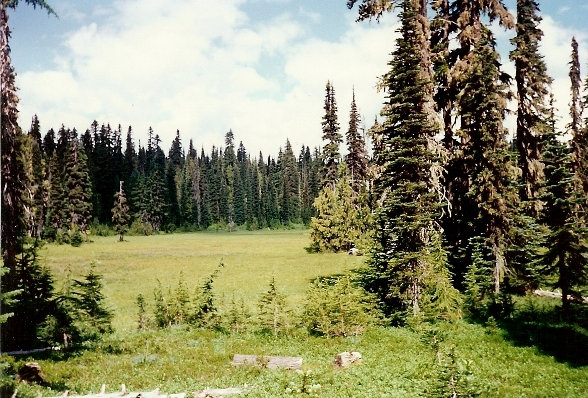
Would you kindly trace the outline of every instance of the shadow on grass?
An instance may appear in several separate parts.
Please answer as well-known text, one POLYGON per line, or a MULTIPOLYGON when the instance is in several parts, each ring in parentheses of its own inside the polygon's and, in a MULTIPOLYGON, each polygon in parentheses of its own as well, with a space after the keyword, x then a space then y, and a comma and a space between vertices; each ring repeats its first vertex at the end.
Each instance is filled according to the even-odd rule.
POLYGON ((561 309, 553 299, 523 298, 518 304, 510 317, 499 322, 499 326, 504 332, 504 338, 518 346, 536 347, 543 354, 553 356, 557 361, 566 363, 574 367, 588 366, 588 307, 580 304, 573 306, 571 319, 567 321, 562 321, 561 309))

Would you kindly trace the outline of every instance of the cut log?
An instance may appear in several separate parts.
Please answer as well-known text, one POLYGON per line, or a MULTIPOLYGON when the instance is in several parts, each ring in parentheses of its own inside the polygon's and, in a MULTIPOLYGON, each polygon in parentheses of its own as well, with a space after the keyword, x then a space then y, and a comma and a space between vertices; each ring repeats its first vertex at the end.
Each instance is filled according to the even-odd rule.
POLYGON ((206 398, 221 397, 240 394, 245 390, 241 388, 234 388, 214 389, 210 389, 208 388, 195 395, 196 398, 206 398))
MULTIPOLYGON (((533 294, 542 297, 546 297, 559 299, 563 298, 561 293, 542 290, 537 289, 533 291, 533 294)), ((582 297, 582 302, 584 303, 588 303, 588 297, 582 297)), ((569 296, 567 297, 572 301, 579 301, 579 300, 573 297, 569 296)))
POLYGON ((351 365, 361 363, 362 355, 358 352, 353 352, 349 351, 351 352, 346 352, 340 353, 335 356, 334 365, 335 368, 342 368, 347 367, 351 365))
MULTIPOLYGON (((240 394, 249 388, 246 385, 242 388, 235 388, 233 387, 221 389, 213 389, 207 388, 203 391, 191 393, 165 394, 160 394, 160 390, 156 389, 150 392, 127 392, 123 384, 123 390, 118 392, 105 394, 103 390, 98 394, 78 395, 72 395, 67 398, 183 398, 190 397, 203 398, 222 397, 240 394)), ((59 397, 44 397, 47 398, 62 398, 65 396, 63 395, 59 397)), ((17 398, 16 396, 12 398, 17 398)))
POLYGON ((302 357, 269 356, 249 355, 235 354, 232 363, 234 365, 253 365, 271 369, 275 369, 282 368, 280 369, 298 370, 302 368, 302 357))

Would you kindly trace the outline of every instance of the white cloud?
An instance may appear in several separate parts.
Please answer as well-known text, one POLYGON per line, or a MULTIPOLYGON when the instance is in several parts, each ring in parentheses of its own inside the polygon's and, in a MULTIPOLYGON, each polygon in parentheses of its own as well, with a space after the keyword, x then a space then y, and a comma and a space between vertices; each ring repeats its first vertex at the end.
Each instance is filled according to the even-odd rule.
MULTIPOLYGON (((19 71, 21 125, 27 128, 33 114, 38 113, 44 130, 64 124, 83 132, 94 119, 112 125, 133 126, 135 141, 144 143, 148 127, 152 125, 166 150, 179 128, 185 147, 191 137, 196 146, 209 152, 211 145, 223 145, 225 132, 233 128, 237 142, 242 140, 249 152, 256 156, 259 150, 274 156, 288 137, 297 152, 302 144, 320 146, 325 82, 331 79, 336 90, 341 134, 346 132, 352 91, 354 86, 358 105, 368 128, 381 108, 385 96, 374 89, 379 75, 385 72, 396 38, 394 15, 386 16, 380 24, 354 23, 354 12, 348 12, 341 22, 343 34, 330 42, 314 35, 317 21, 327 16, 306 17, 296 5, 275 18, 253 23, 240 7, 244 1, 216 0, 213 7, 209 1, 135 0, 116 2, 105 18, 90 22, 67 35, 60 53, 49 71, 19 71)), ((579 40, 582 66, 588 58, 586 32, 574 31, 558 26, 546 15, 541 26, 545 34, 542 47, 550 73, 555 79, 554 87, 561 115, 566 115, 569 96, 568 62, 572 34, 579 40)), ((93 17, 89 10, 87 20, 93 17)))
POLYGON ((570 87, 571 85, 569 75, 569 63, 571 60, 571 40, 574 36, 578 42, 579 48, 579 56, 581 65, 582 77, 585 78, 586 72, 583 67, 587 65, 588 57, 588 32, 566 27, 558 26, 552 18, 548 16, 544 16, 540 26, 544 34, 541 47, 541 53, 544 55, 549 75, 554 79, 552 86, 555 100, 555 105, 558 111, 559 121, 558 125, 562 130, 569 121, 569 104, 571 96, 570 87))
MULTIPOLYGON (((136 141, 144 141, 149 125, 162 138, 164 147, 168 147, 179 128, 186 147, 190 138, 208 151, 213 144, 222 145, 225 132, 232 128, 238 141, 242 140, 250 152, 275 155, 288 137, 297 151, 303 143, 311 146, 320 145, 322 111, 325 82, 330 78, 336 86, 342 134, 346 130, 352 86, 355 86, 358 104, 370 124, 380 107, 383 98, 376 94, 374 88, 377 76, 383 72, 393 44, 392 17, 379 26, 359 25, 346 20, 347 33, 335 44, 310 37, 308 22, 287 14, 253 25, 239 7, 243 1, 215 1, 213 8, 208 1, 135 0, 115 3, 109 18, 85 25, 68 35, 64 43, 65 50, 56 58, 53 69, 40 72, 24 71, 19 76, 22 124, 26 125, 34 113, 38 114, 44 129, 59 127, 62 123, 83 132, 95 118, 101 123, 132 125, 136 141)), ((106 10, 97 10, 104 16, 106 10)))

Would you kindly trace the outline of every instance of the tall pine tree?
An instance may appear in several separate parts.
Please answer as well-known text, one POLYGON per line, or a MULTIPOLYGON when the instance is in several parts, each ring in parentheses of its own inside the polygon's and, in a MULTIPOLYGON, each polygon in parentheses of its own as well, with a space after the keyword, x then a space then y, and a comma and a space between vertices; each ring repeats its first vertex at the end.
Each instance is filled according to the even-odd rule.
POLYGON ((578 203, 583 200, 583 194, 575 189, 573 170, 573 165, 570 154, 570 150, 561 139, 561 135, 555 131, 555 122, 551 122, 551 127, 544 136, 545 188, 545 192, 542 198, 544 203, 543 216, 543 221, 550 230, 545 242, 548 249, 543 256, 543 266, 540 271, 554 280, 553 287, 561 289, 562 297, 562 311, 564 316, 569 317, 570 313, 570 301, 573 297, 581 299, 581 288, 585 287, 588 280, 588 247, 587 243, 588 235, 586 227, 577 221, 578 203))
POLYGON ((543 33, 538 26, 541 21, 539 13, 539 6, 536 0, 517 0, 517 11, 516 36, 510 41, 515 45, 515 49, 510 53, 510 59, 515 62, 517 95, 518 104, 517 111, 516 144, 518 155, 518 165, 521 170, 522 187, 519 192, 520 197, 523 202, 530 202, 528 214, 537 217, 540 205, 538 199, 543 167, 540 157, 540 136, 546 129, 548 113, 548 90, 552 80, 547 74, 547 68, 542 56, 538 50, 543 33))
POLYGON ((348 149, 348 153, 345 159, 350 173, 352 188, 355 193, 359 193, 367 177, 368 157, 364 138, 359 130, 359 126, 361 118, 357 108, 355 97, 355 91, 353 91, 350 114, 349 127, 346 136, 347 145, 348 149))
POLYGON ((379 207, 377 214, 373 250, 369 261, 372 271, 371 289, 378 293, 390 312, 407 313, 417 317, 422 314, 436 316, 441 313, 447 317, 454 306, 456 294, 451 286, 444 254, 442 249, 438 221, 440 217, 440 204, 431 173, 433 167, 439 160, 433 152, 434 140, 437 130, 430 120, 430 112, 428 108, 431 82, 427 72, 423 70, 423 47, 425 31, 417 20, 417 11, 413 0, 402 1, 400 37, 389 65, 391 70, 386 75, 387 101, 381 115, 386 118, 379 132, 383 141, 374 157, 381 172, 374 183, 379 207), (447 295, 438 294, 442 291, 454 292, 447 295), (443 311, 433 310, 442 307, 443 311))
POLYGON ((323 133, 322 138, 325 142, 322 153, 323 167, 322 173, 323 177, 323 186, 329 184, 334 185, 336 178, 337 180, 338 166, 341 158, 340 151, 340 145, 342 142, 342 136, 339 132, 340 129, 337 116, 337 106, 335 96, 335 90, 330 81, 328 81, 325 89, 326 93, 325 96, 324 109, 325 113, 322 120, 322 129, 323 133))

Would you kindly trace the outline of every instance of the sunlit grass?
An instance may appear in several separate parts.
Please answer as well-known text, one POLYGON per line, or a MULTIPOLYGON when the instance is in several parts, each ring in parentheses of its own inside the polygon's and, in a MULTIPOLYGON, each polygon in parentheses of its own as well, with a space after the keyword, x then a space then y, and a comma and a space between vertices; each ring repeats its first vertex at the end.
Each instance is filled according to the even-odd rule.
MULTIPOLYGON (((320 275, 332 275, 360 267, 364 259, 343 254, 308 254, 303 247, 308 245, 307 232, 298 230, 225 233, 193 233, 127 238, 126 242, 118 243, 115 237, 92 237, 93 242, 74 248, 68 245, 47 245, 41 251, 43 263, 51 268, 59 283, 69 266, 76 278, 83 275, 92 261, 97 261, 99 272, 104 275, 105 294, 109 304, 115 311, 114 325, 117 330, 97 346, 68 353, 57 352, 33 355, 17 361, 39 361, 45 377, 46 387, 19 385, 19 396, 57 395, 66 390, 82 394, 99 391, 102 384, 107 384, 107 392, 114 392, 124 383, 129 391, 150 391, 158 387, 164 394, 200 391, 206 387, 216 388, 250 386, 245 396, 254 397, 303 396, 296 390, 303 387, 303 376, 298 372, 233 366, 230 360, 234 354, 301 356, 308 383, 319 386, 314 395, 328 397, 432 397, 432 387, 452 383, 447 377, 468 381, 470 392, 482 397, 588 397, 588 369, 579 353, 572 363, 549 353, 557 351, 551 341, 542 345, 536 342, 537 338, 545 340, 550 328, 537 326, 522 336, 518 328, 529 328, 538 313, 551 314, 552 302, 523 299, 512 319, 514 330, 507 325, 488 327, 463 321, 436 325, 443 339, 438 348, 422 330, 422 326, 411 328, 380 327, 369 329, 364 335, 344 338, 327 338, 311 336, 300 327, 278 337, 260 333, 253 327, 246 333, 231 333, 180 326, 165 329, 137 331, 135 298, 141 292, 151 303, 157 279, 174 290, 181 271, 186 283, 193 292, 222 260, 225 264, 212 288, 219 299, 244 299, 253 310, 261 293, 267 291, 269 280, 274 276, 279 288, 286 296, 291 309, 300 310, 310 281, 320 275), (345 369, 333 369, 332 361, 337 353, 350 350, 360 351, 363 357, 361 364, 345 369), (441 357, 446 365, 449 351, 455 352, 455 376, 438 363, 441 357), (541 311, 526 311, 542 303, 551 305, 541 311)), ((576 339, 580 352, 586 348, 583 328, 576 339)))
POLYGON ((76 278, 82 276, 94 260, 97 264, 97 271, 104 276, 104 292, 115 313, 113 324, 116 329, 126 330, 135 328, 134 319, 137 311, 135 301, 138 294, 143 294, 150 303, 158 279, 165 287, 175 288, 182 272, 191 295, 222 261, 225 265, 213 285, 218 298, 243 300, 253 308, 260 295, 267 290, 270 279, 274 276, 279 289, 287 298, 288 305, 294 309, 300 307, 310 281, 320 275, 330 275, 340 273, 360 266, 364 258, 344 254, 308 254, 305 249, 309 242, 307 231, 295 230, 290 231, 222 232, 209 232, 127 237, 125 242, 117 242, 117 237, 91 237, 92 242, 84 244, 77 249, 68 245, 47 244, 41 251, 42 264, 47 265, 58 280, 56 284, 58 288, 68 267, 76 278))

